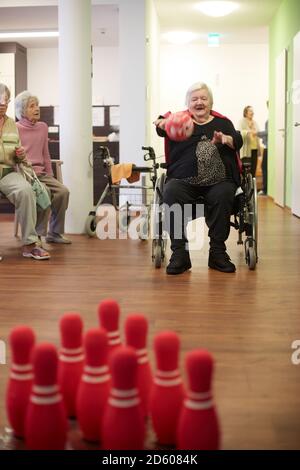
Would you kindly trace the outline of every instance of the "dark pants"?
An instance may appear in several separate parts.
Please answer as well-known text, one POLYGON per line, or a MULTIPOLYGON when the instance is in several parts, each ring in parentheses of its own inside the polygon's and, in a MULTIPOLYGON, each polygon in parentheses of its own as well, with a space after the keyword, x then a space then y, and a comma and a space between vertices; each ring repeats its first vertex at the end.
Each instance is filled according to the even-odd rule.
POLYGON ((262 163, 262 167, 263 185, 263 191, 266 195, 267 194, 267 190, 268 168, 268 150, 266 147, 264 150, 262 163))
POLYGON ((258 155, 258 151, 256 148, 255 150, 251 150, 251 157, 246 157, 242 158, 242 162, 251 164, 251 173, 254 178, 256 174, 257 163, 258 155))
POLYGON ((166 182, 163 194, 163 201, 169 208, 177 203, 181 207, 183 216, 179 216, 180 220, 171 212, 170 222, 167 228, 171 241, 171 247, 172 251, 185 249, 188 245, 186 235, 186 225, 191 218, 185 216, 184 206, 199 203, 199 198, 204 198, 200 204, 204 204, 204 212, 206 223, 209 229, 210 245, 211 251, 222 252, 226 250, 225 244, 230 232, 230 218, 233 206, 236 188, 234 182, 227 180, 211 186, 202 187, 190 184, 180 180, 171 179, 166 182), (180 238, 177 235, 176 229, 180 226, 180 238))

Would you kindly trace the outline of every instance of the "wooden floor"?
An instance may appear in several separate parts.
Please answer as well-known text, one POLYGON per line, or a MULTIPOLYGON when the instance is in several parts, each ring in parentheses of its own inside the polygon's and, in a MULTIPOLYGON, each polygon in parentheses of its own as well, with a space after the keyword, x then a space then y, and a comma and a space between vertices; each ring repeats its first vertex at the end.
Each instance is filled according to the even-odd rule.
MULTIPOLYGON (((72 246, 50 246, 52 260, 40 262, 20 257, 20 243, 13 239, 13 224, 2 217, 0 247, 4 259, 0 264, 0 339, 6 341, 11 328, 20 323, 29 325, 35 329, 39 340, 53 341, 58 346, 58 320, 63 312, 75 310, 82 314, 86 329, 97 324, 96 309, 98 302, 105 297, 113 297, 119 301, 122 309, 122 323, 129 312, 143 312, 150 320, 150 355, 153 364, 152 341, 154 334, 163 329, 172 329, 180 334, 182 345, 181 365, 185 352, 194 348, 204 347, 212 352, 217 362, 213 386, 223 434, 222 445, 223 449, 300 449, 300 367, 291 363, 291 343, 300 337, 300 220, 273 204, 270 199, 263 197, 259 199, 259 263, 256 271, 249 271, 244 260, 243 249, 236 245, 236 232, 232 230, 228 250, 237 267, 236 274, 225 274, 207 269, 208 243, 199 253, 192 253, 193 270, 178 276, 166 276, 164 269, 154 270, 150 260, 150 243, 124 240, 102 241, 81 236, 71 236, 72 246)), ((4 406, 5 388, 9 370, 8 365, 0 365, 0 435, 7 424, 4 406)))

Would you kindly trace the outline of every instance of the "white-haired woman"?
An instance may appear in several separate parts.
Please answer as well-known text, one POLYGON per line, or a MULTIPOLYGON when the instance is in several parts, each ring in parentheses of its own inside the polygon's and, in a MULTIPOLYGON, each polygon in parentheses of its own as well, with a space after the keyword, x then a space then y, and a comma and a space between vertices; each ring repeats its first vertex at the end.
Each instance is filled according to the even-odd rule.
POLYGON ((28 91, 24 91, 17 96, 15 100, 15 112, 18 119, 17 126, 19 131, 20 139, 25 150, 27 158, 32 165, 40 181, 47 187, 51 200, 51 213, 48 230, 48 220, 41 216, 38 208, 36 229, 39 236, 46 236, 47 243, 54 243, 69 244, 72 242, 64 236, 65 224, 65 214, 68 207, 69 197, 69 190, 53 176, 50 156, 48 146, 48 127, 46 123, 39 121, 40 117, 39 99, 28 91))
POLYGON ((49 253, 40 246, 40 242, 35 228, 36 222, 36 198, 31 186, 15 169, 16 163, 25 159, 25 153, 20 144, 19 136, 15 121, 6 115, 8 104, 10 100, 10 92, 6 84, 0 83, 0 191, 14 204, 17 217, 21 227, 23 245, 22 250, 23 256, 40 260, 51 258, 49 253))
MULTIPOLYGON (((181 213, 185 214, 183 206, 196 203, 200 196, 204 201, 206 222, 209 228, 210 248, 208 263, 209 267, 223 272, 235 272, 235 267, 226 251, 225 242, 230 234, 230 219, 236 190, 240 183, 240 176, 236 152, 242 147, 242 137, 235 129, 230 120, 212 111, 213 97, 211 90, 205 83, 198 82, 192 85, 186 93, 186 104, 194 123, 193 134, 186 140, 179 142, 169 139, 165 131, 166 117, 160 116, 155 122, 157 133, 167 139, 167 146, 169 150, 167 172, 167 181, 163 195, 164 203, 170 207, 176 204, 181 208, 181 213)), ((191 268, 191 263, 186 235, 187 217, 175 216, 171 212, 169 231, 172 254, 167 270, 167 274, 179 274, 191 268)))

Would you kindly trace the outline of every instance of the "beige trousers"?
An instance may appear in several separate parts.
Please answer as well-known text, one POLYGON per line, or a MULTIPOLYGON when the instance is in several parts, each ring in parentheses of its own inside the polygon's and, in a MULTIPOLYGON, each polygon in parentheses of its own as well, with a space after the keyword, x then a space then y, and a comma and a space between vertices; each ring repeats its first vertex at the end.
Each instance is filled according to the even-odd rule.
POLYGON ((68 207, 69 197, 69 190, 53 176, 43 175, 39 175, 38 178, 47 188, 51 201, 51 207, 45 211, 41 210, 37 205, 37 221, 36 230, 39 236, 45 236, 47 233, 48 218, 50 217, 48 233, 51 234, 64 234, 65 226, 65 214, 68 207))
MULTIPOLYGON (((27 245, 38 242, 38 236, 36 230, 37 213, 36 206, 36 197, 30 185, 23 176, 16 172, 12 172, 0 179, 0 190, 10 201, 15 207, 18 222, 20 223, 22 235, 22 241, 23 245, 27 245)), ((46 211, 42 211, 41 218, 47 216, 46 211)))

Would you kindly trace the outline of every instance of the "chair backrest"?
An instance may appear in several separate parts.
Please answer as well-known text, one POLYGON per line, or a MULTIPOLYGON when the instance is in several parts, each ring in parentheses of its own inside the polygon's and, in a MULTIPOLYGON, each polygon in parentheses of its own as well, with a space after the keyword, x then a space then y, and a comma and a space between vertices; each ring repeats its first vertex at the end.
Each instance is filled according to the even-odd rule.
POLYGON ((63 179, 62 174, 61 167, 63 163, 63 161, 55 159, 51 159, 52 168, 53 170, 54 176, 59 182, 63 183, 63 179))

